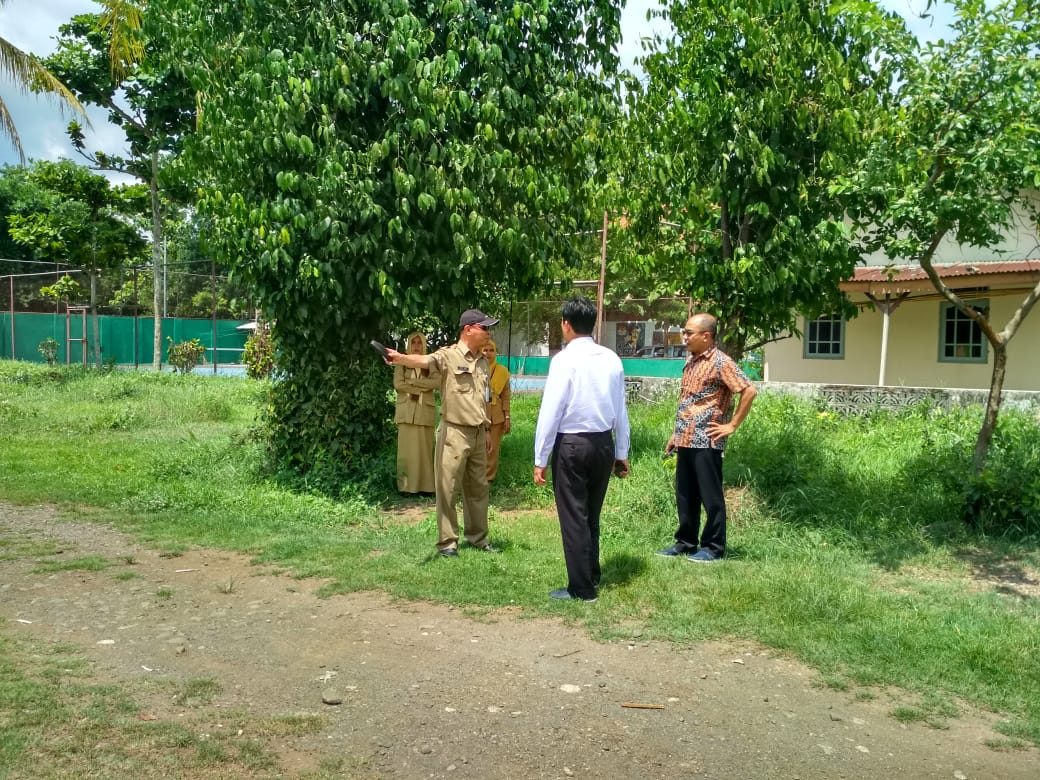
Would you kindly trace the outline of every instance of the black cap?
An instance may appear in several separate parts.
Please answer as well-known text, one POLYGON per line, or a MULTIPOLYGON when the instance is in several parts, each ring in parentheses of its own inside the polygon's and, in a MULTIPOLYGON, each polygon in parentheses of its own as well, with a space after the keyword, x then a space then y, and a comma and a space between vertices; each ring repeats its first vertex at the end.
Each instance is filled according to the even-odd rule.
POLYGON ((469 309, 462 313, 459 322, 460 328, 469 325, 478 325, 488 327, 498 324, 499 320, 488 316, 483 312, 477 309, 469 309))

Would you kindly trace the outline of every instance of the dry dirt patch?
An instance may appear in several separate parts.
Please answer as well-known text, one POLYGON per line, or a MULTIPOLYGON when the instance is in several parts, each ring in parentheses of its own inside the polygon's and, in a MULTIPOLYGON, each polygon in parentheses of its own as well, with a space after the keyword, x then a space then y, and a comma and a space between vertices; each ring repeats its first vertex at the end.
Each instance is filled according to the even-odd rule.
POLYGON ((902 725, 889 716, 894 701, 883 692, 869 702, 821 687, 813 670, 753 646, 713 643, 681 648, 637 640, 600 643, 556 620, 524 620, 503 612, 478 621, 447 605, 395 602, 376 592, 317 598, 318 581, 296 580, 251 565, 245 557, 200 548, 170 559, 103 525, 61 522, 50 509, 0 505, 0 538, 52 542, 62 551, 46 560, 99 555, 116 564, 103 571, 32 572, 36 563, 23 557, 0 561, 0 614, 5 634, 77 645, 98 679, 118 680, 141 693, 146 716, 175 721, 186 716, 214 731, 243 711, 260 722, 279 717, 320 717, 321 728, 312 733, 264 738, 277 757, 277 770, 233 775, 297 777, 331 760, 341 763, 337 776, 372 778, 803 778, 957 778, 1014 780, 1040 777, 1038 751, 997 752, 983 744, 994 737, 991 718, 970 712, 941 730, 902 725), (160 691, 181 690, 193 680, 216 681, 211 701, 198 705, 160 691))

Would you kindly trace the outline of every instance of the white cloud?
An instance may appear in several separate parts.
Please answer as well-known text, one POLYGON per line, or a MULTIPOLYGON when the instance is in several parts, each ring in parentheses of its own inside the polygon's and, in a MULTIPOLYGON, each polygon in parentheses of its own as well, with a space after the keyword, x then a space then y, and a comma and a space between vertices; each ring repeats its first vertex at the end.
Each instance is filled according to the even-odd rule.
POLYGON ((67 22, 75 15, 85 13, 97 13, 101 7, 91 0, 8 0, 0 9, 0 28, 5 39, 23 50, 43 56, 53 52, 56 47, 53 38, 57 35, 59 26, 67 22))

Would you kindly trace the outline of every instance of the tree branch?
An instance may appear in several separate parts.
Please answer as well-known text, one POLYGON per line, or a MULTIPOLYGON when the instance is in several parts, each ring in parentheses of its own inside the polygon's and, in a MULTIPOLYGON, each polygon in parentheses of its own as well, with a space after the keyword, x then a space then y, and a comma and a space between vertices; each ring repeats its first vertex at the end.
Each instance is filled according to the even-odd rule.
POLYGON ((787 334, 777 335, 746 346, 744 351, 749 352, 762 348, 768 344, 777 342, 794 337, 792 333, 785 333, 787 334))
POLYGON ((1000 334, 1004 344, 1008 343, 1015 334, 1022 322, 1028 315, 1030 311, 1040 298, 1040 281, 1037 284, 1014 313, 1000 334))
POLYGON ((964 301, 950 288, 940 278, 933 264, 932 259, 939 245, 950 229, 950 224, 940 224, 924 254, 919 259, 919 263, 934 286, 951 304, 977 324, 986 336, 991 345, 995 347, 1002 347, 1005 343, 1002 338, 993 328, 988 319, 964 301))

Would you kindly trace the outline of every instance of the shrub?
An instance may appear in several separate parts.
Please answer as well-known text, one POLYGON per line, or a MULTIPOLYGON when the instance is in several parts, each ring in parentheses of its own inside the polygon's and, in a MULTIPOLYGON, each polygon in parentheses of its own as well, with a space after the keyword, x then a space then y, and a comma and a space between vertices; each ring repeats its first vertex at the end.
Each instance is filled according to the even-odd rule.
POLYGON ((392 375, 385 366, 370 360, 323 366, 307 365, 287 370, 272 386, 259 433, 267 446, 271 470, 279 476, 312 492, 336 495, 343 485, 357 481, 359 473, 365 472, 365 463, 389 446, 393 440, 393 405, 390 399, 392 375), (315 387, 325 388, 324 394, 313 393, 315 387))
POLYGON ((57 359, 58 343, 55 339, 48 337, 40 342, 38 346, 38 351, 45 361, 48 366, 52 366, 56 365, 57 359))
POLYGON ((248 376, 255 379, 265 379, 271 376, 274 365, 274 347, 269 328, 265 323, 258 322, 255 330, 251 333, 246 342, 243 356, 248 376))
POLYGON ((966 520, 987 534, 1007 535, 1016 538, 1040 536, 1040 429, 1030 415, 1014 410, 1007 410, 1000 417, 985 469, 980 475, 968 478, 966 494, 966 520))
POLYGON ((184 374, 191 373, 200 362, 205 363, 205 348, 198 339, 175 343, 168 337, 169 345, 167 355, 167 359, 177 372, 184 374))

